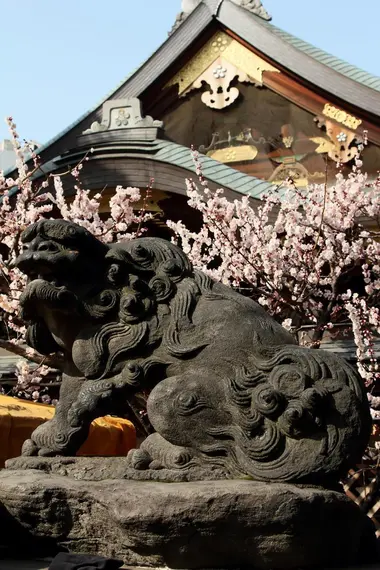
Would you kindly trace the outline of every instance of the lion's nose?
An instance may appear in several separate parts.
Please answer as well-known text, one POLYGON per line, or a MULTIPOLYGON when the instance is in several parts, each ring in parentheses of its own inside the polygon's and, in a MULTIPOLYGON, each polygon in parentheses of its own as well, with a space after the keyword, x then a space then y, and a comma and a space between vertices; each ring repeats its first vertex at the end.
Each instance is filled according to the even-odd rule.
POLYGON ((15 259, 11 266, 16 267, 21 271, 30 277, 30 273, 37 274, 51 273, 51 254, 56 253, 49 248, 47 243, 47 248, 46 249, 39 247, 37 250, 33 249, 26 250, 15 259))

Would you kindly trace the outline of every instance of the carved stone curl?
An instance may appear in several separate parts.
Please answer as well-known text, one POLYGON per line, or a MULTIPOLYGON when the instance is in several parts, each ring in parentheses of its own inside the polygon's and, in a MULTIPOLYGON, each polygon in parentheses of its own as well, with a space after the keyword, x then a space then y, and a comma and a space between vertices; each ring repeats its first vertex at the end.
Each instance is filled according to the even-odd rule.
POLYGON ((156 433, 148 437, 139 449, 129 453, 128 462, 131 468, 142 470, 163 469, 200 471, 219 469, 229 477, 249 477, 261 481, 287 481, 327 484, 336 479, 361 456, 370 433, 369 409, 361 381, 354 369, 334 355, 296 346, 292 337, 257 304, 192 268, 181 248, 158 238, 142 238, 111 246, 103 245, 83 228, 69 222, 45 220, 33 225, 22 235, 26 247, 15 264, 31 278, 21 299, 24 316, 29 322, 28 342, 42 353, 64 352, 66 366, 56 418, 38 428, 24 446, 24 455, 73 455, 87 436, 90 423, 95 417, 120 412, 134 393, 142 388, 151 390, 147 411, 156 433))

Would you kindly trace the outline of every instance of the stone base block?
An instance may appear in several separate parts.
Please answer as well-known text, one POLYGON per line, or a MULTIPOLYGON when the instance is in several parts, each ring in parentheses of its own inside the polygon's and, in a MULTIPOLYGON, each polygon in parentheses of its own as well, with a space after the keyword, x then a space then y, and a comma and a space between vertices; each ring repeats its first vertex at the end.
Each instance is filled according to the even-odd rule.
POLYGON ((47 555, 47 548, 66 548, 74 552, 85 552, 123 559, 127 565, 189 569, 202 568, 232 568, 279 569, 348 567, 358 563, 373 562, 368 557, 373 556, 376 545, 369 519, 362 514, 357 506, 343 494, 318 488, 301 487, 288 484, 269 484, 240 480, 169 483, 120 480, 86 481, 35 470, 13 471, 8 469, 0 472, 0 523, 2 531, 1 541, 8 540, 8 549, 13 548, 16 556, 40 545, 43 555, 47 555), (365 551, 367 559, 360 558, 365 551))
POLYGON ((60 457, 20 456, 6 461, 6 468, 13 470, 38 470, 46 473, 67 476, 78 480, 99 481, 107 479, 125 479, 139 481, 186 482, 204 480, 218 480, 227 478, 225 472, 216 468, 208 470, 196 469, 171 470, 167 469, 151 470, 138 470, 130 468, 125 457, 60 457))

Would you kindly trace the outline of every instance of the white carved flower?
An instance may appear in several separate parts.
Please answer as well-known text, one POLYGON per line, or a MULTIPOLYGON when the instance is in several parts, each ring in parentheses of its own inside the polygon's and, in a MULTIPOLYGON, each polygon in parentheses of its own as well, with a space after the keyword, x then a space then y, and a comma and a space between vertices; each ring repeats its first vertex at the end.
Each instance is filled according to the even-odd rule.
POLYGON ((116 125, 120 127, 121 126, 127 126, 129 122, 130 114, 123 109, 121 109, 120 111, 119 109, 118 115, 115 121, 116 125))
POLYGON ((340 142, 345 142, 347 139, 347 134, 341 131, 337 136, 337 140, 340 142))
POLYGON ((213 74, 216 79, 218 79, 225 78, 227 71, 228 70, 221 65, 219 65, 213 70, 213 74))

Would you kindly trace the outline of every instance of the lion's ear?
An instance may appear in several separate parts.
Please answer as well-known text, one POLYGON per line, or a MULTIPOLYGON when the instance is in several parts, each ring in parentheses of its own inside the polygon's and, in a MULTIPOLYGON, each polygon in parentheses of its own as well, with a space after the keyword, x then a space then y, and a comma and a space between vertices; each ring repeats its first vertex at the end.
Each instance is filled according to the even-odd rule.
POLYGON ((51 334, 47 326, 44 321, 40 320, 30 325, 27 329, 26 336, 26 340, 27 344, 33 348, 38 352, 43 355, 47 355, 61 351, 61 349, 51 334))

